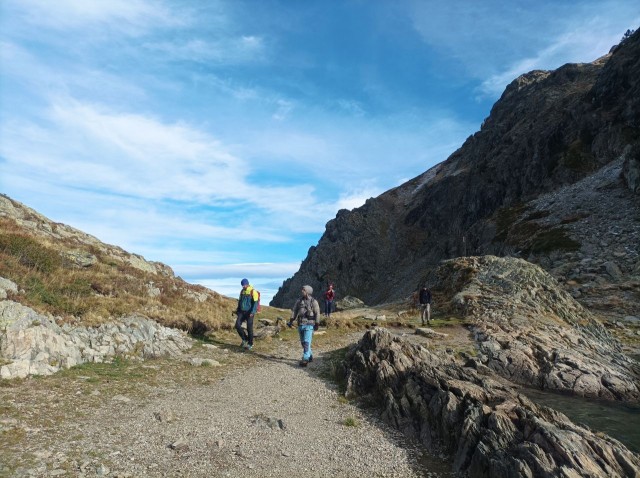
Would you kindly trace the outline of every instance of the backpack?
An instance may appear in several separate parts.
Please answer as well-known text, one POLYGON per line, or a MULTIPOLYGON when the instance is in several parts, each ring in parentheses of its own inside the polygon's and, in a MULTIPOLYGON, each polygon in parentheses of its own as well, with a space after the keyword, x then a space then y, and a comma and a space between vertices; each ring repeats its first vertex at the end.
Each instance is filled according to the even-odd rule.
POLYGON ((256 289, 254 288, 253 290, 257 293, 258 297, 257 304, 256 313, 262 312, 261 311, 260 296, 260 292, 256 289))

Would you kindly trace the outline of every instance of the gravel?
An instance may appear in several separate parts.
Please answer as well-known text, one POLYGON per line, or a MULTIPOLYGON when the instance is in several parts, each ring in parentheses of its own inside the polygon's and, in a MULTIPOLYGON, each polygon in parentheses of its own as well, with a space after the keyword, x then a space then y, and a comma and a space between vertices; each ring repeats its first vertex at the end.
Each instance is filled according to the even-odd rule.
POLYGON ((46 451, 41 461, 20 469, 20 476, 201 477, 209 476, 234 477, 326 476, 359 477, 364 476, 393 477, 445 476, 449 467, 437 459, 424 454, 421 448, 378 420, 374 413, 342 399, 334 385, 320 377, 319 372, 327 367, 322 351, 316 350, 315 360, 306 368, 299 367, 299 345, 290 343, 280 343, 275 352, 263 353, 259 344, 252 356, 232 349, 228 351, 200 349, 198 353, 228 358, 222 367, 186 367, 182 373, 210 371, 223 376, 210 381, 189 380, 146 387, 148 391, 141 397, 138 388, 106 398, 104 392, 91 411, 54 429, 55 439, 41 445, 46 451))

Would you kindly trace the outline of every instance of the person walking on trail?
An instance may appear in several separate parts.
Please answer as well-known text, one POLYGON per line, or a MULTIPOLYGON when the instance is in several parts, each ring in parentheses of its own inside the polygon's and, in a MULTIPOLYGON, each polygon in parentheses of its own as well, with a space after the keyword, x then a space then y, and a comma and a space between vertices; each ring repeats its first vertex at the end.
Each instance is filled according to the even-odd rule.
POLYGON ((251 351, 253 344, 253 321, 257 310, 259 298, 258 292, 250 285, 248 279, 244 278, 241 282, 242 287, 239 298, 236 312, 237 316, 235 327, 242 340, 241 347, 251 351), (242 322, 246 322, 246 332, 242 326, 242 322))
POLYGON ((421 317, 422 325, 425 325, 425 318, 428 326, 430 322, 431 295, 431 291, 429 290, 425 284, 421 289, 419 293, 419 303, 421 311, 421 317))
POLYGON ((287 324, 291 328, 295 319, 297 322, 299 335, 301 344, 303 348, 303 355, 299 366, 306 367, 313 359, 311 347, 313 332, 318 329, 320 312, 320 308, 317 300, 312 297, 313 290, 311 286, 306 285, 302 287, 302 295, 296 302, 292 310, 291 318, 287 324))
POLYGON ((326 318, 330 318, 330 315, 332 310, 333 302, 335 298, 335 293, 333 289, 333 284, 329 284, 328 290, 324 293, 325 306, 324 315, 326 318))

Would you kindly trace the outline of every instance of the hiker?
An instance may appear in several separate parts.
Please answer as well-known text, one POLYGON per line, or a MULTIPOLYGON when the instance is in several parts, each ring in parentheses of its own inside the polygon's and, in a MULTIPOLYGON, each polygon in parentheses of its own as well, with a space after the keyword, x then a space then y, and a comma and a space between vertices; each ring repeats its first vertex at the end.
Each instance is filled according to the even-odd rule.
POLYGON ((419 292, 419 303, 421 311, 421 317, 422 325, 425 325, 425 316, 426 318, 426 324, 429 325, 430 321, 431 292, 425 284, 419 292))
POLYGON ((324 316, 329 319, 332 309, 332 307, 335 296, 335 293, 333 289, 333 284, 329 284, 329 288, 328 289, 324 294, 325 305, 324 316))
POLYGON ((291 328, 295 319, 297 322, 299 335, 301 344, 303 348, 303 355, 299 366, 306 367, 313 359, 311 347, 313 332, 318 329, 320 310, 317 300, 312 297, 313 290, 311 286, 306 285, 302 287, 302 296, 298 299, 293 307, 291 317, 287 325, 291 328))
POLYGON ((259 298, 258 292, 250 285, 248 279, 243 278, 241 282, 242 287, 239 298, 236 312, 237 316, 235 327, 242 340, 241 347, 251 351, 253 344, 253 321, 257 310, 259 298), (242 327, 242 323, 246 321, 246 332, 242 327))

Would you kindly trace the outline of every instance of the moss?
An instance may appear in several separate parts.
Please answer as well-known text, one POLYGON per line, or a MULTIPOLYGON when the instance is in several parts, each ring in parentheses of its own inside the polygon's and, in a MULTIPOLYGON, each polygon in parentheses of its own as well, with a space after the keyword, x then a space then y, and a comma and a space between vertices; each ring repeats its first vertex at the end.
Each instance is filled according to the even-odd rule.
POLYGON ((528 249, 528 253, 546 253, 557 250, 571 251, 575 251, 580 249, 581 244, 577 241, 573 239, 568 235, 566 230, 562 228, 555 228, 539 233, 532 241, 528 249))

